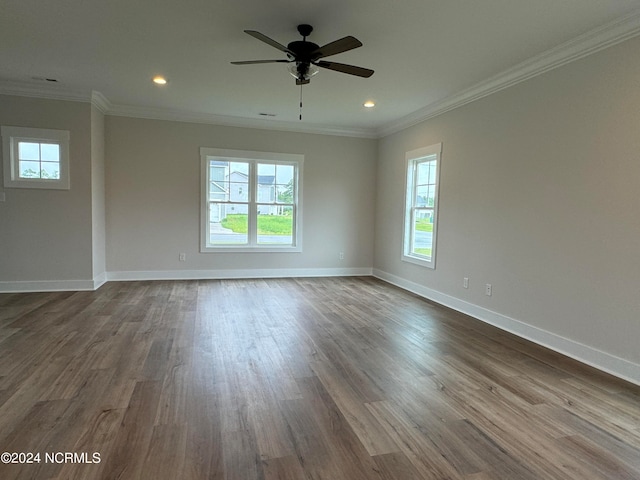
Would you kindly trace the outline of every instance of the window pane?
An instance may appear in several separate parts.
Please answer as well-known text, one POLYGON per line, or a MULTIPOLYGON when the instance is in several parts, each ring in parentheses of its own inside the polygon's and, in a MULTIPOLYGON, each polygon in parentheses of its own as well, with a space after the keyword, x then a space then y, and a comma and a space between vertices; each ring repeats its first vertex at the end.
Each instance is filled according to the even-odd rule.
POLYGON ((417 163, 417 184, 424 184, 429 183, 429 170, 430 162, 425 162, 421 163, 417 163))
POLYGON ((239 173, 244 174, 246 178, 247 177, 249 172, 249 164, 246 162, 227 162, 229 163, 229 167, 230 173, 236 172, 239 173))
POLYGON ((430 186, 429 191, 427 198, 427 204, 426 206, 430 207, 434 207, 435 205, 435 186, 430 186))
POLYGON ((263 176, 263 175, 275 177, 275 175, 276 165, 272 164, 268 164, 260 163, 258 165, 258 176, 263 176))
POLYGON ((249 198, 249 186, 247 182, 231 182, 228 184, 229 192, 229 200, 233 202, 247 202, 249 198))
POLYGON ((293 181, 294 173, 294 167, 291 165, 277 165, 276 170, 276 183, 280 185, 284 185, 288 184, 293 181))
POLYGON ((41 151, 41 160, 49 162, 59 162, 60 158, 60 148, 58 144, 40 143, 41 151))
POLYGON ((432 184, 432 185, 436 184, 437 163, 434 161, 430 162, 429 161, 430 167, 431 166, 429 170, 429 176, 428 183, 432 184))
POLYGON ((59 163, 55 162, 41 162, 41 178, 52 179, 60 179, 60 172, 59 163))
POLYGON ((416 206, 420 207, 427 206, 427 199, 429 195, 429 187, 427 186, 420 186, 416 188, 416 193, 415 206, 416 206))
POLYGON ((214 182, 220 185, 224 182, 227 174, 228 166, 227 162, 214 161, 210 161, 209 166, 209 178, 211 182, 214 182))
POLYGON ((258 235, 258 244, 289 245, 293 244, 293 207, 274 205, 258 205, 258 215, 257 219, 258 235))
POLYGON ((241 245, 249 243, 247 234, 248 230, 248 209, 247 204, 209 203, 209 240, 210 244, 223 245, 241 245))
POLYGON ((412 253, 423 256, 430 257, 432 252, 433 238, 433 210, 425 209, 414 209, 413 239, 412 253))
POLYGON ((294 183, 294 175, 295 171, 293 166, 289 165, 277 165, 276 172, 276 202, 281 203, 286 203, 290 204, 294 203, 294 192, 295 188, 294 183))
POLYGON ((262 202, 275 203, 276 199, 275 190, 275 178, 276 165, 272 164, 258 164, 257 169, 257 185, 258 183, 257 201, 262 202))
POLYGON ((31 161, 19 161, 19 178, 40 178, 40 163, 36 161, 35 162, 31 161))
POLYGON ((18 142, 19 156, 19 160, 40 160, 40 144, 38 143, 22 142, 18 142))
POLYGON ((276 192, 277 196, 276 201, 279 203, 290 204, 294 204, 294 199, 293 182, 292 180, 289 184, 285 185, 279 185, 276 187, 277 191, 276 192))
POLYGON ((225 201, 229 199, 228 196, 229 196, 228 185, 225 181, 224 168, 212 167, 210 171, 209 194, 209 201, 225 201))

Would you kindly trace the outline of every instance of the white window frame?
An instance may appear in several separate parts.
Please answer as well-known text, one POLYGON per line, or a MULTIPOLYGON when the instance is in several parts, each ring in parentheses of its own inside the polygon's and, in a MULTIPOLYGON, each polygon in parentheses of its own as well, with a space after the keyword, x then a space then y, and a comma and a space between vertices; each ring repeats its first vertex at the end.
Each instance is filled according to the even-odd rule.
POLYGON ((223 149, 207 147, 200 147, 201 165, 201 233, 200 252, 205 253, 228 252, 302 252, 302 178, 304 155, 223 149), (249 189, 251 193, 248 204, 248 245, 220 245, 210 244, 209 239, 210 212, 208 191, 210 170, 209 165, 210 160, 246 162, 250 164, 249 181, 249 189), (295 184, 293 214, 293 245, 264 245, 258 244, 257 235, 257 207, 259 203, 257 197, 257 175, 255 171, 257 164, 262 163, 293 165, 295 169, 295 184))
POLYGON ((62 189, 67 191, 70 187, 69 153, 70 131, 10 126, 2 126, 0 129, 2 138, 3 150, 3 162, 4 186, 8 188, 62 189), (19 173, 18 142, 46 143, 59 145, 60 151, 60 174, 58 179, 36 178, 20 178, 19 173))
POLYGON ((405 157, 406 172, 404 221, 402 249, 402 260, 411 263, 434 269, 436 264, 439 196, 442 143, 433 145, 406 152, 405 157), (415 204, 416 194, 416 173, 418 163, 436 161, 436 174, 433 213, 432 249, 430 257, 413 253, 414 235, 414 217, 416 209, 421 208, 415 204))

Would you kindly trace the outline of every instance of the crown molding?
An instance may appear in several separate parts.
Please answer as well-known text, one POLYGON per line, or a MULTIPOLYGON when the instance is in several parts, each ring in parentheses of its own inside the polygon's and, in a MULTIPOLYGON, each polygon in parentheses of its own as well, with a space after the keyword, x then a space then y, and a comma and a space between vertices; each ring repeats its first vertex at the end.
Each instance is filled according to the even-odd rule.
POLYGON ((640 34, 640 9, 632 13, 601 26, 531 58, 490 78, 447 98, 435 102, 381 128, 375 131, 378 139, 397 132, 512 86, 612 46, 623 42, 640 34))
POLYGON ((377 139, 376 131, 369 129, 345 127, 340 127, 325 125, 278 121, 272 119, 268 120, 210 114, 159 108, 122 105, 111 105, 106 115, 159 120, 208 124, 224 126, 304 133, 377 139))
POLYGON ((14 81, 0 80, 0 94, 7 95, 20 96, 58 100, 80 102, 91 102, 91 93, 59 87, 54 87, 47 85, 16 82, 14 81))
POLYGON ((97 91, 91 91, 91 104, 99 110, 102 114, 107 114, 110 109, 112 105, 110 101, 101 93, 97 91))

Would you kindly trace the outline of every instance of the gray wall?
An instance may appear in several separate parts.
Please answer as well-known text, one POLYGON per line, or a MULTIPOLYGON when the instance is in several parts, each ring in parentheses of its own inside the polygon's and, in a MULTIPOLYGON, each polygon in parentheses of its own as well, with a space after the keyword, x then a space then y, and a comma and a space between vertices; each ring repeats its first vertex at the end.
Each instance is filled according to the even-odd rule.
POLYGON ((92 162, 91 133, 91 104, 82 102, 72 102, 0 95, 0 125, 70 130, 70 190, 52 190, 11 188, 3 189, 7 200, 0 203, 0 289, 41 289, 46 287, 46 282, 73 281, 67 284, 78 288, 91 287, 93 278, 92 212, 91 175, 92 162))
POLYGON ((376 140, 285 132, 108 116, 106 120, 107 166, 107 271, 115 278, 153 278, 159 276, 226 276, 240 270, 252 276, 280 271, 310 269, 320 274, 323 268, 334 274, 354 272, 360 269, 370 273, 373 262, 373 230, 375 195, 376 140), (200 147, 210 147, 283 153, 304 154, 303 195, 303 251, 299 253, 199 253, 200 211, 200 147), (178 262, 180 252, 186 253, 186 262, 178 262), (339 252, 344 252, 344 260, 339 259, 339 252))
POLYGON ((622 367, 639 382, 640 304, 640 106, 640 39, 634 39, 387 137, 379 141, 374 272, 379 275, 514 330, 599 365, 601 353, 612 369, 622 367), (405 151, 439 142, 443 142, 437 265, 434 271, 400 261, 405 151), (484 284, 493 284, 493 296, 484 295, 484 284), (463 289, 463 277, 470 277, 470 289, 463 289))

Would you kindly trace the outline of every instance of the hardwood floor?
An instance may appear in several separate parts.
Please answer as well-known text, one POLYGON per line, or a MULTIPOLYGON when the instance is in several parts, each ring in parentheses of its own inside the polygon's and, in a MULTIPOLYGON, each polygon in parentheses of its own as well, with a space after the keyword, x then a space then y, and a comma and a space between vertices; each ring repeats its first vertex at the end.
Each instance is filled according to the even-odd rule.
POLYGON ((113 282, 93 292, 0 295, 0 452, 40 453, 40 463, 0 465, 0 479, 288 479, 373 480, 454 479, 477 480, 500 479, 640 479, 640 389, 511 335, 371 278, 346 278, 144 282, 113 282))

